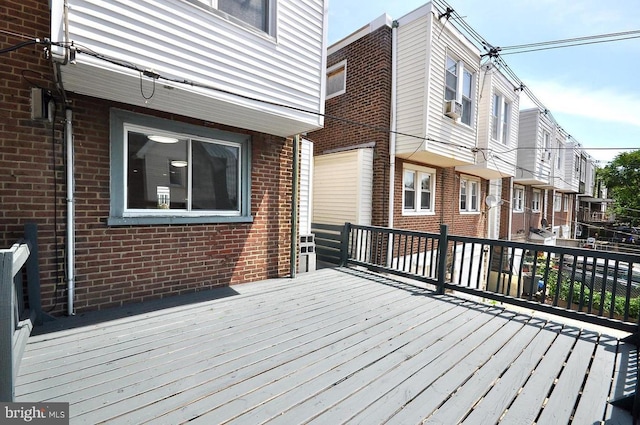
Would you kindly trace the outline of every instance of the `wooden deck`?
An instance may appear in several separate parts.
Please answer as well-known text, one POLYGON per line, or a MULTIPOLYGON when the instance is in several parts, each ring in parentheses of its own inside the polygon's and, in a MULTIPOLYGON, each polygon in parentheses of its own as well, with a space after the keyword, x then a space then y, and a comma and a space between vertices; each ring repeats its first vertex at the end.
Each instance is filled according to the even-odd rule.
POLYGON ((207 295, 207 300, 156 310, 165 304, 147 303, 141 312, 135 307, 59 320, 30 338, 17 379, 17 401, 69 401, 72 424, 176 424, 190 421, 195 424, 340 424, 415 424, 423 422, 437 424, 560 424, 633 423, 629 414, 606 403, 634 390, 636 348, 598 333, 446 295, 440 296, 386 277, 350 269, 324 269, 292 279, 278 279, 226 288, 191 297, 190 302, 207 295))

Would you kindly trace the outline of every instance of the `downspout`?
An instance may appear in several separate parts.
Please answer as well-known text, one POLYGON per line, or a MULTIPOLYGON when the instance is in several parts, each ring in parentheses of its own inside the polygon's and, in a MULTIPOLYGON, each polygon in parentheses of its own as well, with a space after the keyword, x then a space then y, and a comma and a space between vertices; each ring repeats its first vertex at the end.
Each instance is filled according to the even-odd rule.
POLYGON ((75 278, 74 274, 75 266, 75 237, 74 184, 74 151, 73 140, 72 109, 66 109, 65 126, 66 155, 67 163, 66 175, 67 195, 67 242, 66 246, 67 250, 67 279, 68 315, 71 316, 75 314, 74 309, 75 278))
POLYGON ((510 176, 509 185, 509 212, 508 221, 507 236, 507 240, 511 241, 512 239, 512 227, 514 210, 513 207, 513 196, 514 178, 510 176))
POLYGON ((394 228, 394 208, 395 186, 395 176, 397 125, 396 113, 397 109, 397 31, 398 25, 398 21, 393 21, 392 28, 392 36, 391 91, 390 120, 389 150, 389 195, 388 228, 394 228))
MULTIPOLYGON (((393 21, 392 26, 392 32, 391 83, 390 125, 389 146, 389 184, 388 215, 388 221, 387 225, 390 229, 394 227, 394 214, 395 204, 394 200, 395 194, 396 144, 397 118, 396 119, 397 107, 397 35, 398 21, 393 21)), ((391 267, 393 243, 392 234, 388 241, 387 252, 387 266, 391 267)))
POLYGON ((290 262, 290 278, 296 278, 297 251, 297 245, 298 239, 297 235, 298 203, 298 175, 300 166, 299 165, 299 152, 300 136, 296 134, 293 139, 293 159, 292 182, 292 195, 291 218, 291 239, 290 262))

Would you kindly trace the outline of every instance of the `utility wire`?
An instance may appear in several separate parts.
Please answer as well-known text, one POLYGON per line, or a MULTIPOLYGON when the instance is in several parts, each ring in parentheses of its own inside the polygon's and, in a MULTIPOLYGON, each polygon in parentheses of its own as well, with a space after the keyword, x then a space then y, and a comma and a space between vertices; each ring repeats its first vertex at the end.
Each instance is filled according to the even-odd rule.
MULTIPOLYGON (((518 50, 551 45, 573 43, 581 41, 588 41, 606 38, 625 37, 633 35, 640 36, 640 30, 633 30, 631 31, 603 34, 588 36, 578 37, 567 39, 554 40, 542 42, 500 47, 500 49, 503 53, 506 50, 518 50)), ((617 41, 616 39, 609 41, 617 41)))

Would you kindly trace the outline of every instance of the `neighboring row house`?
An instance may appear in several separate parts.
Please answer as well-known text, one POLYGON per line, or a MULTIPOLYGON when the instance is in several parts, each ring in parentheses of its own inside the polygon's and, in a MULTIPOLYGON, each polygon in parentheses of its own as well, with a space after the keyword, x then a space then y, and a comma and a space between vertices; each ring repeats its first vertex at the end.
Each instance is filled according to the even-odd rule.
POLYGON ((326 120, 324 128, 307 135, 314 143, 315 163, 313 221, 323 224, 342 224, 346 221, 357 224, 383 226, 437 233, 441 224, 447 224, 453 233, 468 236, 523 240, 554 244, 557 237, 574 237, 578 196, 591 194, 593 162, 555 121, 550 113, 536 109, 520 111, 521 87, 513 82, 447 19, 447 15, 430 2, 397 20, 384 15, 329 47, 327 58, 326 120))
POLYGON ((3 180, 0 190, 2 245, 9 246, 20 237, 25 222, 38 223, 43 307, 54 314, 82 312, 231 284, 294 274, 297 237, 294 197, 296 136, 323 126, 327 18, 325 0, 265 0, 260 2, 187 0, 147 1, 34 0, 5 3, 0 28, 0 46, 2 50, 0 146, 3 180))

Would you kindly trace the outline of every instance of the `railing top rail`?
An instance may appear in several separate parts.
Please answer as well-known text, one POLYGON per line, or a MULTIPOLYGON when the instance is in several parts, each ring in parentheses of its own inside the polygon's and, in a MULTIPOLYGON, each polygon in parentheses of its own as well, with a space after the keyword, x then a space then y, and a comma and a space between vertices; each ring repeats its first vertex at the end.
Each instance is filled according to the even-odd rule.
POLYGON ((28 259, 30 252, 29 244, 23 241, 18 242, 13 244, 11 248, 5 249, 0 249, 0 256, 3 256, 7 254, 13 254, 12 267, 12 272, 11 277, 16 276, 18 272, 22 269, 28 259))
POLYGON ((371 226, 350 224, 351 228, 353 229, 374 230, 383 233, 389 233, 407 235, 416 235, 434 238, 439 238, 441 234, 437 233, 423 232, 419 231, 399 229, 377 226, 371 226))

